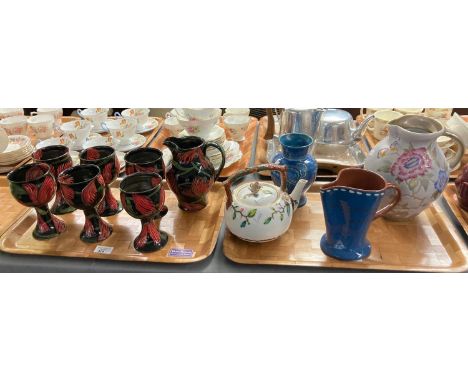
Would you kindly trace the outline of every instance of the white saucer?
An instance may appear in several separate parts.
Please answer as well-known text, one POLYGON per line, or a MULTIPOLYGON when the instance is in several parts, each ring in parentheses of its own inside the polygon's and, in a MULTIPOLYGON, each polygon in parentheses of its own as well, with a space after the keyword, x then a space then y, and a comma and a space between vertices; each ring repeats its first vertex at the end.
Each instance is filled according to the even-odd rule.
POLYGON ((146 123, 142 125, 138 125, 136 132, 139 133, 139 134, 148 132, 153 130, 158 127, 158 120, 154 118, 149 117, 149 118, 146 123))
MULTIPOLYGON (((214 141, 222 137, 222 136, 225 132, 223 128, 216 124, 213 129, 208 136, 197 136, 207 141, 214 141)), ((181 137, 190 135, 185 129, 183 132, 178 135, 181 137)))
POLYGON ((119 144, 121 143, 117 144, 114 148, 118 151, 121 151, 126 152, 144 145, 146 141, 146 137, 140 134, 135 134, 134 136, 130 138, 130 144, 125 145, 119 144))
POLYGON ((56 145, 63 145, 67 146, 71 143, 70 142, 67 137, 59 137, 57 138, 50 138, 42 141, 36 144, 36 149, 40 149, 46 147, 56 145))
POLYGON ((81 150, 96 146, 111 146, 113 147, 115 143, 113 137, 109 135, 110 136, 103 136, 96 134, 92 134, 88 140, 84 143, 82 147, 75 146, 71 148, 73 149, 71 150, 76 150, 81 151, 81 150))

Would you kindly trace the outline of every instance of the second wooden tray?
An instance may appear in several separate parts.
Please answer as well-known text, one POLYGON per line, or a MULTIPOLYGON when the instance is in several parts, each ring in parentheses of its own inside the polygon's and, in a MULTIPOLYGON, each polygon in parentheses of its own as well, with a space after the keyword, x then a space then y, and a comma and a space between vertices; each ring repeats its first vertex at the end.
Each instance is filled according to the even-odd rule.
POLYGON ((462 272, 468 269, 468 254, 465 244, 438 205, 434 204, 414 219, 406 222, 394 222, 380 218, 373 222, 367 236, 373 248, 370 257, 364 260, 348 262, 336 260, 325 255, 320 248, 320 240, 325 231, 325 225, 319 192, 310 192, 307 205, 295 211, 292 223, 288 232, 276 240, 264 243, 251 243, 238 239, 227 230, 224 242, 224 255, 236 263, 251 264, 282 265, 352 269, 436 272, 462 272))
MULTIPOLYGON (((8 227, 0 238, 0 250, 9 253, 15 254, 57 256, 114 260, 157 262, 170 263, 183 263, 196 262, 204 259, 211 255, 215 246, 222 220, 219 214, 224 198, 224 188, 219 184, 215 184, 209 195, 209 205, 204 209, 195 213, 184 212, 178 208, 176 196, 170 190, 166 191, 166 204, 169 210, 168 214, 161 220, 161 229, 167 232, 170 238, 168 244, 160 251, 143 254, 136 251, 133 246, 133 240, 140 231, 140 221, 132 218, 124 211, 115 216, 104 218, 113 225, 114 233, 106 240, 96 244, 88 244, 80 240, 79 235, 84 223, 84 216, 82 211, 76 211, 72 213, 60 216, 67 225, 67 230, 60 236, 52 239, 43 241, 35 240, 32 236, 32 231, 36 223, 35 212, 30 209, 26 209, 11 198, 10 205, 12 209, 10 216, 2 220, 8 227), (108 254, 96 252, 97 246, 112 247, 112 252, 108 254)), ((8 200, 9 190, 1 189, 0 200, 8 200)), ((114 195, 118 198, 118 190, 113 188, 114 195)))
POLYGON ((444 199, 446 200, 450 209, 461 226, 468 236, 468 212, 464 211, 458 204, 458 201, 456 191, 456 187, 454 183, 449 183, 444 190, 443 195, 444 199))

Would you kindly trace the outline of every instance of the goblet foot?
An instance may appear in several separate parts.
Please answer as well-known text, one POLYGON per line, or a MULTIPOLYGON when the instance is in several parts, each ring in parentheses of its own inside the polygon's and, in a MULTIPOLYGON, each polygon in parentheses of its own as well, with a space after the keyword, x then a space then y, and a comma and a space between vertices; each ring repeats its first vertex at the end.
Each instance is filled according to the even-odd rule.
POLYGON ((103 217, 111 216, 115 215, 122 211, 122 206, 121 202, 116 199, 113 195, 109 187, 110 186, 106 186, 105 195, 103 199, 99 205, 98 204, 97 210, 100 216, 105 216, 103 217))
POLYGON ((60 219, 54 216, 50 211, 47 206, 43 207, 36 207, 37 219, 37 223, 34 229, 32 234, 35 239, 40 240, 45 240, 50 239, 59 235, 66 229, 65 223, 60 219))
POLYGON ((80 235, 80 239, 88 243, 94 243, 102 241, 107 239, 111 235, 113 230, 112 225, 103 220, 97 213, 96 211, 85 211, 85 222, 84 227, 80 235))
POLYGON ((135 238, 134 243, 134 248, 140 252, 149 252, 158 251, 166 245, 168 241, 168 235, 165 231, 160 231, 157 227, 157 225, 154 220, 150 219, 150 220, 144 219, 146 220, 142 220, 142 229, 139 235, 135 238))
POLYGON ((77 209, 73 207, 68 204, 64 199, 61 193, 60 189, 57 189, 56 197, 54 202, 51 208, 51 212, 54 214, 59 215, 70 213, 76 210, 77 209))

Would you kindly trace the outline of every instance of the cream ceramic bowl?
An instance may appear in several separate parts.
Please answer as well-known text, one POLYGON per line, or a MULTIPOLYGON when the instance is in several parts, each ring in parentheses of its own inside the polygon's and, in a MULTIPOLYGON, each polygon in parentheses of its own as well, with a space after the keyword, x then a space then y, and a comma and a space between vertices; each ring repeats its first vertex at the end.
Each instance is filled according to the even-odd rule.
POLYGON ((28 127, 27 122, 27 118, 23 115, 18 116, 14 116, 5 118, 0 121, 0 127, 4 128, 8 135, 27 135, 28 127))

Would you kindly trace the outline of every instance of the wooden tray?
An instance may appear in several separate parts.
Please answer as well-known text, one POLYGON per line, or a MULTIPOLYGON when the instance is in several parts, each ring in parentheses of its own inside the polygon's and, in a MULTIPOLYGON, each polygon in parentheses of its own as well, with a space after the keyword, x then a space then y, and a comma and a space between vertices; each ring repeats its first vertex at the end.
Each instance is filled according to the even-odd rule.
POLYGON ((9 185, 6 177, 0 177, 0 202, 2 218, 0 220, 0 235, 2 235, 15 221, 18 215, 25 212, 28 209, 15 201, 10 192, 9 185))
POLYGON ((444 199, 446 200, 448 205, 450 209, 461 226, 464 230, 468 236, 468 213, 459 207, 457 197, 456 191, 456 187, 454 183, 449 183, 444 190, 443 195, 444 199))
MULTIPOLYGON (((255 117, 251 117, 251 121, 248 128, 246 132, 246 138, 243 142, 238 142, 240 149, 242 152, 242 158, 228 167, 223 170, 220 175, 220 178, 226 178, 232 175, 242 169, 245 169, 249 165, 252 153, 252 144, 255 138, 256 130, 258 121, 255 117)), ((164 150, 163 141, 170 136, 170 131, 163 127, 149 146, 162 150, 163 148, 164 150)), ((230 133, 226 130, 226 136, 229 141, 230 138, 230 133)), ((224 126, 222 122, 218 125, 224 128, 224 126)))
MULTIPOLYGON (((82 211, 60 216, 67 223, 67 231, 60 236, 51 240, 41 241, 33 239, 32 232, 35 225, 35 211, 20 206, 17 202, 12 201, 11 205, 13 212, 8 219, 1 220, 10 225, 0 238, 0 250, 8 253, 102 259, 115 260, 156 262, 171 263, 187 263, 200 261, 210 256, 215 246, 222 220, 219 214, 224 198, 224 188, 219 184, 215 184, 209 196, 209 205, 204 209, 196 213, 188 213, 178 209, 175 195, 170 191, 166 191, 166 204, 169 210, 168 214, 161 220, 161 229, 167 232, 170 237, 168 244, 161 250, 157 252, 142 254, 133 249, 133 239, 140 231, 141 226, 139 221, 132 218, 124 211, 113 217, 103 218, 113 224, 114 233, 106 240, 97 244, 88 244, 81 241, 79 235, 84 222, 84 216, 82 211), (174 257, 178 249, 193 250, 193 257, 174 257), (95 253, 97 245, 109 247, 113 247, 112 254, 105 254, 95 253)), ((1 190, 0 199, 6 198, 4 190, 1 190)), ((113 188, 114 195, 118 197, 118 188, 113 188)))
POLYGON ((277 240, 265 243, 251 243, 238 239, 227 230, 224 241, 224 255, 236 263, 302 266, 370 270, 414 271, 431 272, 459 272, 468 270, 468 251, 463 240, 437 204, 433 205, 413 220, 406 222, 392 222, 381 218, 374 221, 369 229, 368 238, 373 246, 370 257, 364 260, 351 262, 336 260, 325 255, 320 248, 320 240, 325 231, 324 217, 319 192, 309 192, 307 204, 295 212, 289 231, 277 240))

